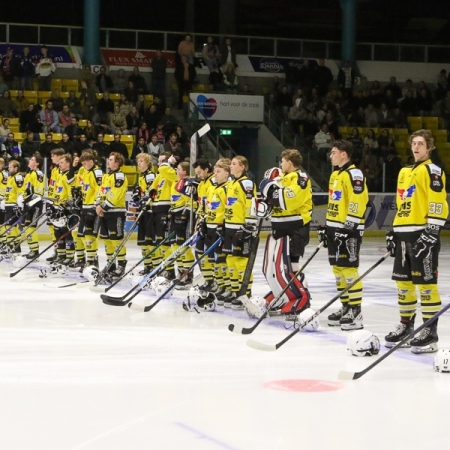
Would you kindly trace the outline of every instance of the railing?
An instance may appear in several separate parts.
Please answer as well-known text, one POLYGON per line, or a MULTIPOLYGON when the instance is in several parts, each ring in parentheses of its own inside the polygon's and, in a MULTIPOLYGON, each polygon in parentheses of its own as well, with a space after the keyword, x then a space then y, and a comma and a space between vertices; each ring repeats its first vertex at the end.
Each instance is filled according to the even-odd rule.
MULTIPOLYGON (((341 41, 326 41, 247 36, 231 36, 239 54, 243 54, 272 57, 341 59, 341 41)), ((450 46, 406 44, 356 43, 356 60, 408 62, 448 63, 450 59, 450 46)), ((74 27, 17 23, 0 23, 0 42, 24 44, 70 45, 83 46, 83 27, 74 27)), ((149 49, 176 50, 184 34, 167 31, 131 30, 112 28, 100 28, 100 46, 104 48, 135 49, 143 50, 149 49)), ((196 51, 200 53, 208 35, 214 36, 218 42, 220 35, 196 33, 192 34, 196 51)))

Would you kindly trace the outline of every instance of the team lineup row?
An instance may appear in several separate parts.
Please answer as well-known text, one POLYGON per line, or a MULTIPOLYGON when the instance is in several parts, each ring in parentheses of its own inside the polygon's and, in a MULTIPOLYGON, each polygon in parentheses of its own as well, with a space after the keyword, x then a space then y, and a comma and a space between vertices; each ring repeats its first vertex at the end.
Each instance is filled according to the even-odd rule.
MULTIPOLYGON (((189 288, 192 284, 192 266, 199 259, 205 283, 197 289, 196 299, 211 310, 217 305, 246 310, 252 316, 260 318, 269 312, 293 320, 310 308, 310 296, 298 264, 309 241, 312 206, 311 181, 301 168, 302 158, 298 150, 284 150, 280 167, 267 170, 259 186, 260 198, 256 198, 256 185, 247 177, 248 161, 242 156, 219 160, 213 169, 205 159, 194 162, 196 180, 189 177, 189 162, 178 163, 170 154, 161 154, 155 171, 147 154, 138 155, 138 164, 141 174, 131 197, 138 208, 138 245, 142 247, 144 266, 141 276, 148 276, 165 261, 163 277, 171 283, 176 279, 178 287, 189 288), (256 224, 271 214, 272 233, 267 240, 262 270, 272 291, 264 297, 251 297, 252 256, 256 252, 259 228, 256 224), (175 264, 183 275, 182 282, 175 276, 175 264), (185 245, 195 241, 195 251, 185 245)), ((4 253, 20 253, 20 240, 28 239, 30 251, 26 258, 33 260, 39 255, 36 231, 43 214, 44 201, 57 252, 49 259, 55 267, 63 266, 81 270, 98 266, 98 236, 103 239, 109 264, 103 280, 111 282, 124 276, 126 264, 126 247, 123 240, 126 211, 125 197, 128 187, 126 177, 120 169, 124 162, 120 154, 112 153, 107 162, 109 172, 104 174, 96 165, 96 154, 90 150, 82 153, 80 170, 74 169, 71 158, 60 149, 54 149, 51 157, 54 165, 46 194, 44 176, 40 169, 43 161, 36 155, 29 160, 29 172, 24 177, 15 161, 9 162, 9 172, 1 171, 0 194, 4 199, 0 244, 4 253), (20 235, 21 219, 26 231, 20 235)), ((445 173, 428 159, 434 146, 432 134, 426 129, 411 134, 410 141, 415 164, 400 171, 396 199, 397 211, 392 230, 386 237, 387 247, 394 259, 393 278, 397 283, 400 325, 385 337, 387 347, 393 347, 413 330, 417 303, 416 287, 418 287, 424 321, 431 319, 442 310, 437 285, 437 272, 440 243, 439 235, 448 215, 445 187, 445 173)), ((358 271, 368 193, 364 174, 351 163, 353 148, 348 141, 336 141, 329 156, 335 169, 330 178, 326 224, 317 231, 322 245, 328 248, 328 258, 334 272, 341 309, 328 316, 328 326, 340 326, 342 330, 360 330, 364 328, 361 307, 363 290, 358 271)), ((412 340, 405 343, 414 353, 437 352, 437 318, 412 340)), ((364 354, 375 353, 376 344, 372 335, 360 350, 364 354)))

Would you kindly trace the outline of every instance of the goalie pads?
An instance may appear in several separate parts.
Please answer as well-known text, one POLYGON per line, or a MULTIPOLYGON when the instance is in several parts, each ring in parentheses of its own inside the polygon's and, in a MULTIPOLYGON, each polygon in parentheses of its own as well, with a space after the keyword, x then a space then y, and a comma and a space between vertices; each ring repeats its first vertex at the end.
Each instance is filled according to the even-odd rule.
POLYGON ((284 237, 279 239, 275 239, 270 235, 267 240, 263 263, 263 273, 272 291, 265 297, 268 308, 270 304, 270 314, 275 315, 281 314, 284 315, 297 314, 310 306, 310 297, 309 292, 303 283, 304 275, 296 279, 281 297, 273 305, 271 303, 283 290, 296 273, 293 271, 289 254, 289 237, 284 237))

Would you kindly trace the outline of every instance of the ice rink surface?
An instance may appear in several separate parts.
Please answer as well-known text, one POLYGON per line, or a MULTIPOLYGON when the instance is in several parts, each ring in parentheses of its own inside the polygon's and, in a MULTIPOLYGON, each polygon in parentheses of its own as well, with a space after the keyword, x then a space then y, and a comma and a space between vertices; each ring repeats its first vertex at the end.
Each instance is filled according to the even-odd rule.
MULTIPOLYGON (((409 349, 400 349, 359 380, 338 381, 339 370, 361 371, 377 357, 355 358, 346 349, 347 332, 326 326, 326 316, 339 307, 339 301, 323 314, 320 331, 312 333, 302 331, 275 352, 256 351, 245 344, 249 338, 271 344, 279 342, 292 331, 283 319, 273 318, 264 322, 249 336, 232 333, 227 329, 230 323, 247 327, 255 323, 244 312, 219 309, 211 313, 185 312, 181 306, 187 291, 175 291, 174 297, 162 301, 148 314, 103 304, 98 294, 85 289, 57 287, 75 280, 67 277, 40 279, 37 270, 29 269, 13 278, 1 277, 0 312, 0 376, 1 420, 0 449, 39 449, 52 450, 209 449, 246 450, 259 449, 337 449, 356 450, 444 448, 448 443, 448 406, 450 402, 450 375, 433 372, 433 355, 413 355, 409 349)), ((382 339, 399 322, 395 283, 389 279, 393 261, 389 258, 364 279, 364 326, 382 339)), ((317 310, 335 295, 334 279, 323 248, 305 271, 312 297, 312 307, 317 310)), ((366 238, 363 244, 360 274, 385 254, 383 238, 366 238)), ((441 251, 439 284, 443 303, 449 303, 450 283, 450 243, 447 238, 441 251)), ((268 288, 261 272, 263 246, 262 242, 255 268, 254 293, 264 295, 268 288)), ((439 321, 440 348, 450 348, 450 316, 446 314, 439 321)), ((148 304, 157 298, 147 291, 136 298, 137 303, 148 304)), ((127 254, 131 264, 139 259, 139 250, 133 244, 127 254)), ((121 285, 109 293, 121 296, 130 286, 121 285)), ((314 251, 317 241, 313 240, 306 250, 306 257, 314 251)), ((3 271, 15 269, 4 261, 0 266, 3 271)))

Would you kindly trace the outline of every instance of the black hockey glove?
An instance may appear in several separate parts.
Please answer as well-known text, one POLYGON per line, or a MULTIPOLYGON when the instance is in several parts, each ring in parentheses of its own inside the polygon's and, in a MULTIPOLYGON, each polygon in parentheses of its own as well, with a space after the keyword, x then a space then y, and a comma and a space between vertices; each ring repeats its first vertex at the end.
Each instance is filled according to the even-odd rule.
POLYGON ((252 224, 245 224, 236 232, 236 236, 239 241, 242 241, 250 239, 256 236, 257 230, 257 229, 256 225, 252 224))
POLYGON ((215 231, 218 238, 219 237, 223 237, 223 225, 217 225, 217 227, 215 231))
POLYGON ((413 253, 416 258, 426 259, 430 257, 433 248, 438 242, 439 233, 439 229, 433 229, 427 228, 422 232, 420 236, 414 244, 413 247, 413 253))
POLYGON ((151 207, 149 203, 149 198, 147 197, 143 197, 139 202, 138 212, 139 211, 148 211, 152 208, 151 207))
POLYGON ((141 197, 140 192, 140 188, 139 186, 135 186, 132 193, 132 201, 137 204, 140 202, 141 197))
POLYGON ((327 226, 325 225, 320 225, 317 230, 319 242, 322 243, 323 243, 323 247, 326 248, 328 247, 327 230, 327 226))
POLYGON ((386 238, 385 236, 386 242, 386 248, 390 253, 390 257, 395 257, 395 252, 397 243, 397 239, 393 231, 391 230, 386 233, 386 238))

